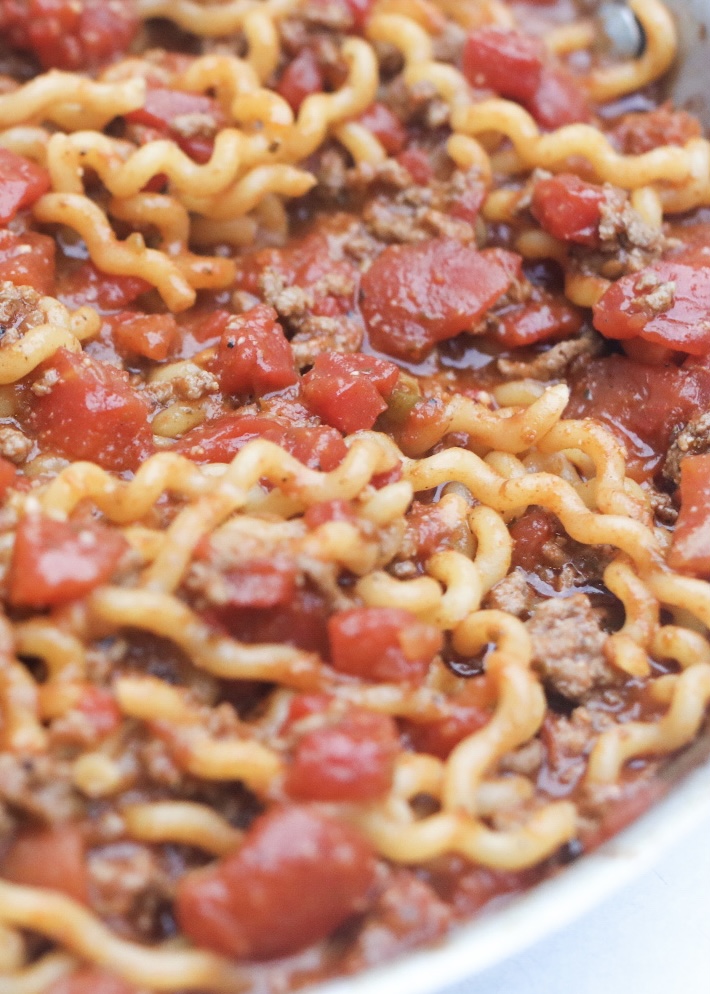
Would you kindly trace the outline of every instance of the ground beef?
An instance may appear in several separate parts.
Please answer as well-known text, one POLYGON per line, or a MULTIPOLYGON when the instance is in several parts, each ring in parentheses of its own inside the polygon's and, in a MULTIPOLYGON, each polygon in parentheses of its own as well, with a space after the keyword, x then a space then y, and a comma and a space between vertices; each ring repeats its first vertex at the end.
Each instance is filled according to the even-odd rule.
POLYGON ((43 296, 29 286, 18 286, 8 281, 1 281, 0 286, 0 347, 10 345, 19 340, 26 331, 45 323, 52 312, 67 314, 60 304, 56 304, 49 310, 41 305, 43 296))
POLYGON ((515 569, 491 589, 484 603, 485 608, 490 609, 501 610, 522 619, 527 619, 535 606, 539 602, 539 598, 527 581, 524 572, 520 569, 515 569))
POLYGON ((702 414, 688 423, 676 436, 669 449, 662 470, 665 478, 676 485, 680 483, 681 462, 686 455, 700 455, 710 452, 710 411, 702 414))
POLYGON ((482 197, 482 188, 480 178, 475 170, 465 171, 456 170, 448 181, 433 181, 427 186, 410 186, 396 193, 375 196, 364 211, 363 218, 367 230, 378 240, 389 243, 405 243, 424 240, 441 236, 453 238, 466 242, 472 241, 476 235, 473 222, 452 215, 452 209, 456 204, 468 201, 475 205, 482 197))
POLYGON ((312 365, 318 355, 324 352, 334 351, 344 353, 354 353, 360 348, 363 337, 362 322, 346 315, 334 317, 314 314, 312 310, 318 297, 326 296, 350 301, 355 291, 355 284, 339 273, 328 274, 310 287, 286 286, 282 275, 275 269, 267 267, 261 276, 259 282, 264 301, 274 308, 291 333, 290 340, 295 362, 301 368, 312 365))
POLYGON ((10 810, 18 812, 45 823, 68 821, 78 817, 84 806, 84 801, 74 788, 71 762, 50 755, 22 756, 3 751, 0 755, 0 806, 4 803, 10 810))
POLYGON ((574 701, 583 701, 592 690, 614 683, 614 674, 604 657, 603 649, 607 636, 603 631, 586 595, 576 594, 569 597, 550 600, 538 605, 527 624, 533 647, 533 665, 541 674, 544 680, 563 696, 574 701))
POLYGON ((497 361, 498 370, 506 377, 511 379, 528 378, 547 381, 564 377, 571 362, 581 356, 596 356, 603 350, 604 340, 592 330, 581 331, 579 337, 558 342, 529 360, 514 360, 502 358, 497 361))
POLYGON ((388 961, 394 957, 416 946, 432 942, 445 934, 452 923, 452 912, 427 884, 417 878, 411 870, 397 869, 389 872, 386 886, 368 916, 352 948, 344 960, 343 969, 345 973, 355 973, 369 966, 388 961))
POLYGON ((665 104, 649 112, 625 114, 612 129, 610 136, 614 144, 623 154, 637 155, 642 154, 664 145, 684 145, 689 139, 701 136, 702 132, 698 121, 684 110, 673 110, 669 104, 665 104))
POLYGON ((4 425, 0 427, 0 456, 10 461, 19 465, 25 461, 31 452, 33 445, 32 441, 19 430, 8 426, 4 425))
POLYGON ((576 271, 585 276, 591 275, 615 280, 626 274, 638 272, 658 260, 668 245, 668 240, 661 230, 647 224, 631 204, 626 193, 607 184, 605 201, 600 205, 599 244, 594 248, 578 245, 570 246, 568 276, 576 271))
POLYGON ((88 859, 89 882, 92 908, 120 934, 139 941, 148 941, 161 938, 158 917, 172 897, 173 886, 155 848, 127 841, 107 845, 91 853, 88 859))

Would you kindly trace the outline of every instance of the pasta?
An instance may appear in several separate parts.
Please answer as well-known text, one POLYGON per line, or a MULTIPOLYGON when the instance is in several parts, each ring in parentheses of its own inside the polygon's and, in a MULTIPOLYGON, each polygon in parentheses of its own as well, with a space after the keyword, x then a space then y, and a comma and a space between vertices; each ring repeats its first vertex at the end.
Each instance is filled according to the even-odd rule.
POLYGON ((710 701, 710 234, 700 208, 710 205, 710 144, 692 116, 656 98, 676 55, 676 28, 661 0, 630 0, 646 44, 637 57, 614 57, 591 18, 536 0, 509 7, 495 0, 115 0, 7 0, 0 16, 0 994, 284 991, 358 971, 440 937, 502 896, 521 892, 602 843, 668 789, 666 765, 705 732, 710 701))

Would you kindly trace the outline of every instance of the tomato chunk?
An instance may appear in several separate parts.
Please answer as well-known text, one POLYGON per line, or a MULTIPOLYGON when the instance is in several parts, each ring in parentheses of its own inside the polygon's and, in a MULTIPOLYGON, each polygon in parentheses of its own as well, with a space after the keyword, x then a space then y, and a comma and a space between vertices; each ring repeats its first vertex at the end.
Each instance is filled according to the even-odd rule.
POLYGON ((285 789, 290 796, 302 801, 326 801, 359 802, 373 800, 386 794, 391 786, 395 759, 399 751, 399 742, 395 724, 390 717, 353 708, 336 724, 316 729, 305 734, 298 743, 285 782, 285 789))
POLYGON ((324 87, 324 76, 314 52, 309 48, 304 48, 287 65, 276 88, 278 93, 288 102, 294 112, 297 112, 308 95, 321 92, 324 87))
POLYGON ((214 99, 205 95, 158 87, 149 87, 143 106, 125 115, 129 123, 147 126, 157 132, 156 137, 163 135, 174 140, 183 151, 199 163, 206 163, 210 158, 214 148, 214 134, 226 124, 226 118, 219 103, 214 99))
POLYGON ((368 129, 381 143, 388 155, 395 155, 403 149, 407 141, 407 132, 404 126, 397 116, 384 104, 376 102, 364 111, 356 121, 368 129))
POLYGON ((540 83, 535 94, 527 104, 527 108, 540 126, 545 129, 552 130, 571 124, 591 121, 592 114, 583 89, 579 81, 566 70, 560 67, 547 67, 542 75, 540 83))
POLYGON ((610 135, 622 153, 635 155, 642 154, 665 145, 683 145, 692 138, 701 136, 702 130, 697 119, 686 111, 673 109, 671 105, 665 104, 652 111, 625 114, 612 129, 610 135))
POLYGON ((0 7, 0 32, 10 47, 34 53, 44 69, 56 68, 73 71, 91 71, 127 50, 136 34, 140 23, 133 0, 112 0, 111 4, 102 0, 5 0, 0 7))
POLYGON ((58 295, 62 302, 72 309, 85 305, 90 305, 102 312, 120 311, 134 301, 142 294, 151 289, 151 284, 139 277, 104 274, 91 261, 86 260, 74 272, 64 277, 58 295))
POLYGON ((257 819, 240 849, 211 866, 187 873, 178 884, 175 908, 181 930, 197 944, 236 958, 263 959, 288 955, 328 936, 352 915, 365 909, 375 876, 375 863, 369 843, 348 825, 304 807, 296 806, 273 810, 257 819))
POLYGON ((28 232, 18 235, 9 230, 0 230, 0 282, 9 281, 18 286, 30 286, 39 293, 45 295, 53 293, 55 277, 55 243, 53 238, 34 232, 28 232))
POLYGON ((296 586, 296 569, 291 563, 274 560, 264 560, 254 559, 226 570, 223 574, 226 588, 227 604, 232 607, 243 608, 270 608, 289 603, 294 597, 296 586))
POLYGON ((594 247, 599 244, 599 223, 601 219, 601 209, 606 199, 606 193, 602 187, 582 181, 575 174, 561 174, 550 178, 539 180, 535 185, 531 207, 534 216, 548 233, 561 240, 594 247))
POLYGON ((394 363, 362 354, 346 355, 338 353, 324 353, 316 357, 313 368, 302 378, 302 395, 308 407, 324 421, 346 434, 362 429, 370 429, 374 424, 376 419, 387 407, 386 400, 391 394, 400 373, 394 363))
POLYGON ((281 643, 297 647, 307 652, 313 652, 325 657, 328 644, 327 629, 328 607, 322 595, 310 589, 297 587, 290 601, 270 607, 237 607, 228 604, 212 612, 213 619, 235 638, 248 644, 281 643))
POLYGON ((528 572, 534 572, 543 560, 543 547, 549 542, 554 540, 559 534, 554 515, 542 508, 533 507, 527 511, 511 525, 509 530, 513 543, 512 563, 514 567, 519 567, 528 572))
POLYGON ((51 994, 137 994, 137 989, 118 977, 98 968, 92 967, 84 967, 52 983, 51 994))
POLYGON ((538 343, 572 337, 579 331, 583 323, 583 311, 569 304, 565 300, 546 295, 540 299, 509 311, 501 315, 494 333, 497 340, 508 348, 524 347, 538 343))
POLYGON ((125 373, 101 361, 62 348, 39 368, 40 378, 46 385, 46 392, 28 392, 29 406, 28 428, 36 433, 45 446, 71 459, 92 461, 109 470, 119 471, 135 469, 152 450, 152 436, 148 422, 149 405, 132 389, 125 373))
POLYGON ((100 687, 87 683, 82 690, 76 706, 85 716, 91 725, 97 738, 102 738, 113 733, 121 724, 121 713, 114 697, 109 691, 100 687))
POLYGON ((33 204, 50 186, 50 179, 47 170, 28 159, 7 149, 0 148, 0 224, 5 224, 11 220, 18 211, 33 204))
POLYGON ((355 27, 359 30, 363 29, 367 23, 374 0, 345 0, 345 3, 351 13, 355 27))
POLYGON ((13 841, 0 866, 0 875, 13 882, 25 886, 46 888, 59 891, 82 903, 88 903, 88 878, 83 837, 78 826, 71 824, 63 824, 52 828, 24 829, 13 841))
POLYGON ((571 123, 589 120, 590 110, 581 86, 573 76, 562 67, 549 63, 542 41, 520 32, 496 27, 487 27, 473 31, 468 37, 463 52, 463 71, 473 86, 491 89, 502 96, 522 103, 542 127, 552 129, 571 123))
POLYGON ((680 513, 675 527, 669 559, 671 568, 703 577, 710 575, 710 454, 687 456, 681 460, 680 500, 681 504, 680 513))
POLYGON ((128 546, 121 534, 96 522, 80 524, 66 521, 58 521, 40 514, 30 514, 22 518, 17 528, 10 574, 10 599, 13 604, 40 608, 69 601, 83 596, 99 584, 109 579, 128 546))
POLYGON ((590 360, 574 380, 570 403, 566 411, 566 417, 591 417, 600 419, 626 444, 629 460, 629 472, 637 480, 646 479, 656 471, 666 454, 674 426, 685 423, 706 408, 710 402, 710 370, 699 365, 689 365, 696 360, 687 360, 683 367, 650 365, 617 355, 590 360))
POLYGON ((219 378, 222 390, 229 394, 249 394, 257 396, 282 389, 295 383, 297 379, 292 351, 277 318, 277 312, 272 308, 261 304, 242 314, 229 316, 218 347, 213 367, 219 378))
POLYGON ((13 486, 17 475, 17 470, 13 463, 3 457, 0 457, 0 499, 4 497, 8 489, 13 486))
POLYGON ((321 502, 311 505, 306 511, 303 517, 304 522, 310 530, 332 521, 345 521, 352 522, 358 519, 350 503, 340 499, 335 499, 330 501, 321 502))
POLYGON ((637 273, 628 274, 611 285, 593 309, 593 321, 595 328, 608 338, 623 339, 639 337, 650 342, 694 355, 706 355, 710 350, 710 323, 707 318, 710 308, 710 267, 697 267, 677 262, 659 262, 637 273))
POLYGON ((363 607, 336 613, 329 619, 328 626, 332 664, 337 670, 370 680, 383 681, 420 681, 425 675, 431 661, 442 646, 441 631, 434 626, 420 621, 408 611, 399 608, 363 607))
POLYGON ((309 467, 329 471, 335 468, 343 459, 347 450, 339 433, 333 429, 325 426, 285 426, 271 418, 255 415, 224 415, 212 421, 192 429, 177 443, 175 450, 198 463, 213 462, 228 462, 250 441, 256 438, 264 438, 280 446, 309 467))
POLYGON ((145 314, 126 311, 111 316, 107 319, 112 331, 113 338, 120 352, 130 355, 138 355, 156 361, 166 360, 178 336, 178 328, 174 317, 170 314, 145 314))
POLYGON ((541 41, 521 32, 495 27, 484 27, 468 34, 463 53, 463 71, 470 83, 477 87, 490 89, 507 98, 520 101, 528 101, 535 95, 544 71, 545 49, 541 41))
POLYGON ((510 282, 509 272, 496 256, 488 256, 451 239, 443 238, 416 243, 389 246, 373 263, 362 279, 361 308, 372 344, 379 350, 399 358, 419 360, 438 342, 450 338, 472 327, 488 308, 506 292, 510 282))

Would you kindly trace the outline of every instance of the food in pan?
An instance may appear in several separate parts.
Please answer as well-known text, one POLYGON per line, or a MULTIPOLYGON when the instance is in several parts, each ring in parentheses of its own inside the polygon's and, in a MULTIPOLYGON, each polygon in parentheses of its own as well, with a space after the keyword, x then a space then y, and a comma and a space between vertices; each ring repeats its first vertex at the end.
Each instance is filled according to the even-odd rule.
POLYGON ((569 3, 484 0, 109 0, 4 0, 0 5, 0 585, 0 971, 4 993, 131 994, 147 991, 281 991, 360 970, 441 938, 462 921, 553 874, 609 838, 664 793, 668 765, 702 733, 710 690, 710 345, 710 146, 693 116, 662 101, 661 83, 676 54, 674 24, 659 0, 632 0, 645 45, 635 57, 614 56, 591 14, 569 3))

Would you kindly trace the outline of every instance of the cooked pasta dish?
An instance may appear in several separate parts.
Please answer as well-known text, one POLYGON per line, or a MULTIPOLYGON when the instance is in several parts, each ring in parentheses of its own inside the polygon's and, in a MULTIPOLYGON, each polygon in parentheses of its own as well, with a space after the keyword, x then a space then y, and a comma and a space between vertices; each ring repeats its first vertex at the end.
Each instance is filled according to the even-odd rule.
POLYGON ((703 731, 710 694, 710 147, 696 119, 663 99, 663 80, 677 55, 675 24, 660 0, 629 0, 644 39, 638 53, 615 52, 591 7, 561 0, 0 0, 0 993, 7 994, 277 993, 359 971, 433 941, 596 848, 663 795, 670 768, 703 731))

